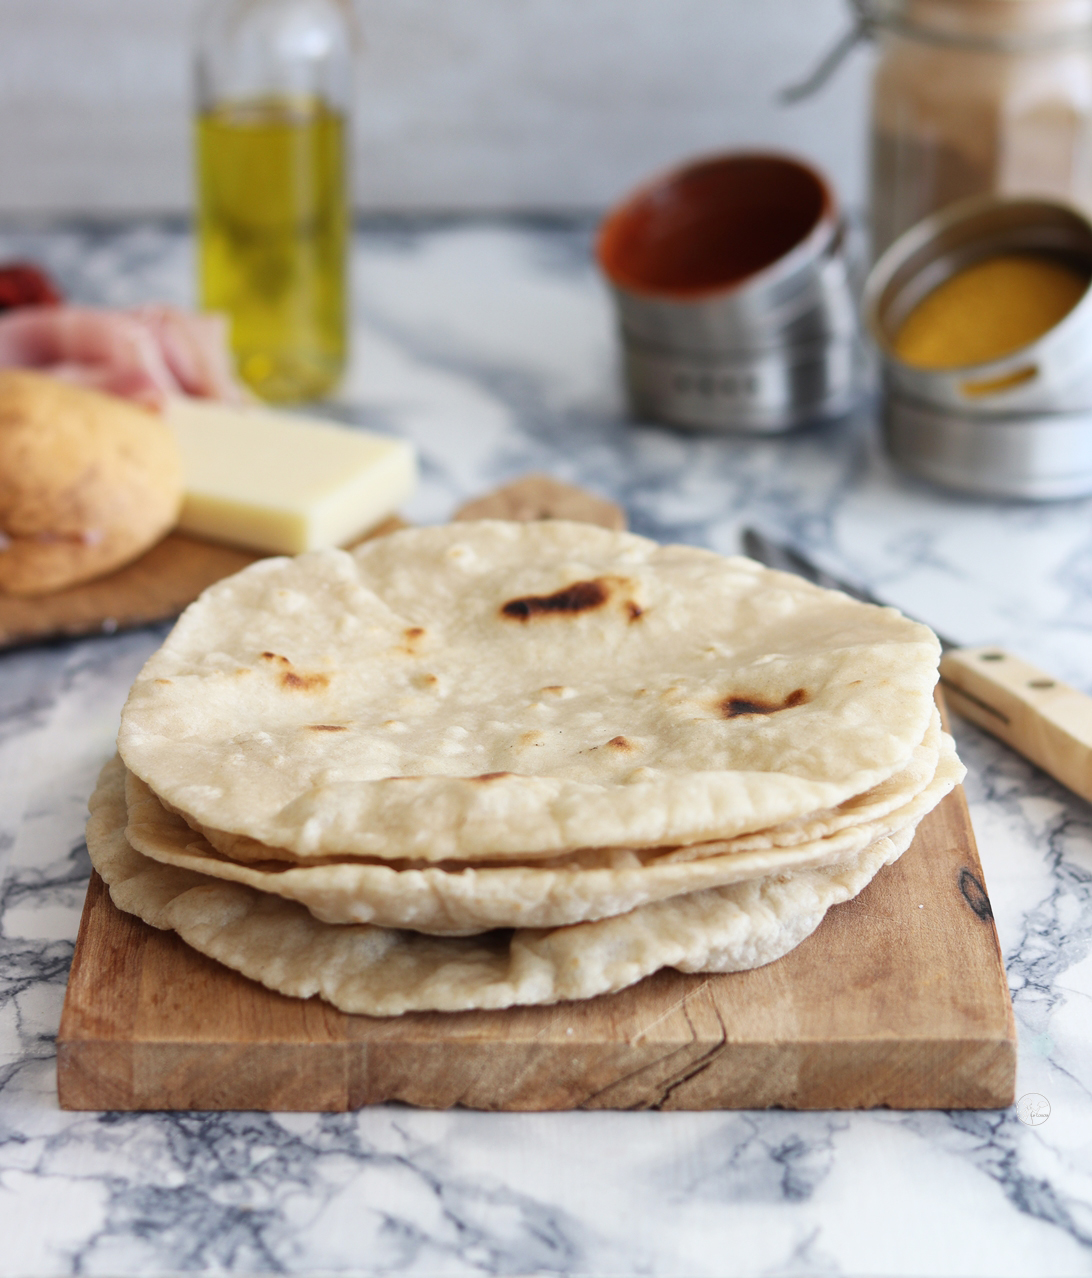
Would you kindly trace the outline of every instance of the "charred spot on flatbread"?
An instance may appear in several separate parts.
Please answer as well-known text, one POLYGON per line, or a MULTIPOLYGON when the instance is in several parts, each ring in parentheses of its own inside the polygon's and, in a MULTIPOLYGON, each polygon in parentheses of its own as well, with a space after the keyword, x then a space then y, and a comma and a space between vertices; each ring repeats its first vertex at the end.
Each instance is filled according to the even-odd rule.
POLYGON ((791 691, 781 703, 757 698, 731 695, 720 701, 717 708, 724 718, 732 718, 757 715, 769 715, 785 710, 795 708, 806 703, 808 699, 807 693, 802 687, 791 691))
POLYGON ((645 613, 643 607, 627 595, 634 590, 634 583, 624 577, 604 576, 571 584, 548 595, 535 595, 519 597, 503 604, 500 610, 502 616, 522 622, 545 616, 573 616, 603 608, 615 598, 630 624, 641 619, 645 613))
POLYGON ((527 596, 511 600, 501 606, 501 614, 505 617, 525 622, 535 617, 546 615, 575 615, 603 607, 611 596, 607 583, 600 579, 573 583, 549 595, 539 596, 527 596))
POLYGON ((343 732, 348 730, 347 725, 323 724, 310 724, 306 726, 308 730, 318 732, 343 732))

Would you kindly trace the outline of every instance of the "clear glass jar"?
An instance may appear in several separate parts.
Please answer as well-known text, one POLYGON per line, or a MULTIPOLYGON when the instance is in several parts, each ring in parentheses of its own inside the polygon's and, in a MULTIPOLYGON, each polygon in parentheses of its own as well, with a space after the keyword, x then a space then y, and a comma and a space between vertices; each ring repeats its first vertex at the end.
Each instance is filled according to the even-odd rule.
POLYGON ((214 0, 202 14, 196 58, 197 120, 197 231, 201 305, 227 313, 231 319, 232 346, 240 376, 259 396, 272 401, 297 402, 319 398, 336 386, 347 356, 349 209, 347 159, 352 77, 353 16, 341 0, 214 0))
POLYGON ((926 215, 964 197, 980 194, 1031 194, 1066 199, 1092 212, 1092 0, 858 0, 858 8, 881 46, 873 84, 871 190, 873 253, 877 257, 898 235, 926 215))

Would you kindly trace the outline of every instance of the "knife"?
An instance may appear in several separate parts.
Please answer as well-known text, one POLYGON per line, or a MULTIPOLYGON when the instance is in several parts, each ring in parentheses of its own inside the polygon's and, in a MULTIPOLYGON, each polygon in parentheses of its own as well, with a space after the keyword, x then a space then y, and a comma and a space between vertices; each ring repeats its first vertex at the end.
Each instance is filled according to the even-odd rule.
MULTIPOLYGON (((992 734, 1086 800, 1092 800, 1092 698, 998 646, 964 647, 938 634, 943 649, 939 676, 950 709, 992 734)), ((816 566, 796 548, 773 540, 751 528, 744 528, 742 538, 746 554, 769 567, 793 573, 823 587, 838 590, 862 602, 886 607, 885 602, 856 584, 842 580, 816 566)))

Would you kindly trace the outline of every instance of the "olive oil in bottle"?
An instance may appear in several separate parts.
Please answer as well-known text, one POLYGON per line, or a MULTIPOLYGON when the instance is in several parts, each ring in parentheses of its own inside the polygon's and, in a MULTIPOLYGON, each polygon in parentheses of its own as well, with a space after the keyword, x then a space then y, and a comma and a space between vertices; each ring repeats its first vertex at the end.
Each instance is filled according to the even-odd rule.
POLYGON ((220 0, 206 25, 198 56, 197 179, 198 190, 197 233, 201 305, 230 316, 232 347, 240 377, 262 398, 280 403, 317 399, 335 388, 347 356, 349 214, 346 172, 349 40, 338 0, 220 0))
POLYGON ((232 316, 232 345, 241 378, 264 399, 281 401, 316 399, 331 390, 341 374, 346 356, 346 287, 347 213, 344 174, 344 120, 321 102, 267 100, 203 111, 198 121, 199 187, 199 265, 203 306, 232 316))

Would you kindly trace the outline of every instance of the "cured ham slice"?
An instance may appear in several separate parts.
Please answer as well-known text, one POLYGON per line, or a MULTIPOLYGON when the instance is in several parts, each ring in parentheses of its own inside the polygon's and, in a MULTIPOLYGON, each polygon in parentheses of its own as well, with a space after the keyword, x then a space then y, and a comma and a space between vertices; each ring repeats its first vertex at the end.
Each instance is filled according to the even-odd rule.
POLYGON ((0 317, 0 368, 34 368, 64 380, 124 397, 158 408, 178 387, 153 334, 137 320, 125 314, 72 307, 36 306, 20 308, 0 317))
POLYGON ((226 317, 219 314, 199 314, 164 305, 142 307, 129 313, 153 334, 170 371, 184 393, 190 396, 233 402, 241 402, 251 399, 236 380, 228 352, 228 329, 226 317))
POLYGON ((154 305, 127 313, 59 305, 24 306, 0 315, 0 368, 32 368, 70 382, 123 397, 159 409, 171 395, 187 395, 238 402, 248 398, 231 373, 227 352, 225 323, 221 317, 194 315, 172 307, 154 305))

